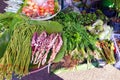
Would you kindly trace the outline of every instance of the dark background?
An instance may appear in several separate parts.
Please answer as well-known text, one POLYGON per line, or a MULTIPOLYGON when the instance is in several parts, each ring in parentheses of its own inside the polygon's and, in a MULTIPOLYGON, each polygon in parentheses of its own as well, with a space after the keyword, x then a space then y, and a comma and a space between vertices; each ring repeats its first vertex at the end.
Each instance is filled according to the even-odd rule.
POLYGON ((3 13, 4 12, 4 8, 8 5, 4 3, 3 0, 0 0, 0 13, 3 13))

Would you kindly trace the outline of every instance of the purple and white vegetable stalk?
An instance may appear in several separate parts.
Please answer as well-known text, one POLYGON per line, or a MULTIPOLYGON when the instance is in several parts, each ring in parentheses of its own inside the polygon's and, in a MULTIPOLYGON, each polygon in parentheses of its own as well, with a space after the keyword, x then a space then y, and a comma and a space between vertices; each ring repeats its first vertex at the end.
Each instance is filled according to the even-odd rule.
POLYGON ((34 64, 38 64, 38 69, 40 66, 41 65, 45 65, 46 61, 47 63, 47 59, 49 52, 51 55, 50 56, 50 60, 49 58, 48 63, 51 63, 55 58, 57 54, 60 50, 63 43, 61 35, 58 33, 53 33, 49 35, 47 35, 47 34, 44 30, 39 36, 38 33, 35 32, 32 38, 31 46, 32 48, 32 57, 31 62, 34 64), (50 49, 52 52, 53 53, 50 53, 50 49))

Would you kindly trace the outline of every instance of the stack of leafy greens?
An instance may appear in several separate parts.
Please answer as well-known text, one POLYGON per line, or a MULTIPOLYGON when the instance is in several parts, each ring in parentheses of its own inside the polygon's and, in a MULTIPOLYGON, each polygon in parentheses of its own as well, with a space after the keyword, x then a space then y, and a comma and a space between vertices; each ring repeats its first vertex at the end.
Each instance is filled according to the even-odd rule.
POLYGON ((92 13, 82 14, 71 11, 71 12, 66 13, 62 12, 61 11, 58 15, 60 16, 57 16, 53 19, 56 20, 59 22, 60 21, 61 23, 61 21, 65 22, 68 21, 72 22, 76 22, 82 25, 88 25, 94 23, 97 19, 97 17, 95 13, 92 13))
POLYGON ((86 60, 89 62, 93 59, 94 59, 94 51, 98 50, 97 49, 95 45, 96 41, 97 41, 97 37, 89 34, 86 30, 84 26, 82 26, 84 25, 80 23, 82 19, 77 16, 82 16, 79 14, 74 12, 66 13, 66 14, 62 12, 60 12, 53 20, 57 21, 63 25, 64 26, 63 31, 63 36, 67 37, 66 38, 67 44, 66 54, 70 54, 72 57, 73 58, 78 60, 78 62, 80 62, 86 60))
MULTIPOLYGON (((106 53, 102 50, 96 46, 96 42, 98 42, 99 36, 100 35, 93 35, 96 33, 92 34, 87 31, 88 30, 87 27, 83 26, 85 25, 85 20, 81 23, 83 19, 84 18, 80 18, 81 16, 81 14, 73 12, 66 13, 62 12, 61 12, 52 20, 57 21, 64 26, 63 31, 63 36, 67 37, 66 38, 67 43, 66 48, 67 46, 65 53, 66 51, 65 57, 64 55, 63 61, 62 61, 58 64, 59 66, 62 65, 62 67, 66 65, 68 66, 66 67, 72 67, 74 66, 70 64, 74 64, 75 66, 77 61, 77 64, 81 63, 81 61, 87 60, 88 64, 92 60, 96 58, 98 59, 102 58, 107 61, 107 63, 113 64, 115 61, 114 57, 113 56, 114 54, 109 52, 109 55, 106 56, 110 57, 111 55, 112 59, 106 58, 105 55, 106 53), (66 56, 68 60, 69 58, 69 61, 66 60, 66 56), (67 63, 71 61, 72 63, 67 63), (78 60, 76 61, 73 60, 78 60)), ((96 27, 97 32, 99 31, 103 31, 103 27, 104 26, 100 27, 96 27)), ((100 19, 100 23, 103 25, 103 20, 102 22, 100 19)), ((95 23, 93 24, 96 24, 99 20, 95 23)), ((99 10, 98 13, 100 13, 99 10)), ((93 27, 90 28, 93 29, 93 27)), ((86 17, 85 14, 84 16, 86 17)), ((90 25, 92 25, 91 23, 90 25)), ((111 51, 113 51, 112 49, 111 51)), ((56 64, 55 65, 56 67, 56 64)))

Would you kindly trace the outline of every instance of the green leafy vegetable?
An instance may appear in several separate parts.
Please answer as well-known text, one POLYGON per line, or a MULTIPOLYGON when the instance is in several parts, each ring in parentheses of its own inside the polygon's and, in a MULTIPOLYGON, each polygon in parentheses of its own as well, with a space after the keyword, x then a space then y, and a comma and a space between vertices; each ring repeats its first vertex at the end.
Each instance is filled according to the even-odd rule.
POLYGON ((0 59, 2 57, 5 51, 7 46, 10 39, 10 35, 11 37, 10 32, 9 30, 8 30, 4 32, 0 38, 0 59))
POLYGON ((54 60, 55 63, 61 61, 65 54, 67 50, 67 39, 65 35, 64 37, 64 32, 62 36, 63 40, 63 44, 61 49, 54 60))

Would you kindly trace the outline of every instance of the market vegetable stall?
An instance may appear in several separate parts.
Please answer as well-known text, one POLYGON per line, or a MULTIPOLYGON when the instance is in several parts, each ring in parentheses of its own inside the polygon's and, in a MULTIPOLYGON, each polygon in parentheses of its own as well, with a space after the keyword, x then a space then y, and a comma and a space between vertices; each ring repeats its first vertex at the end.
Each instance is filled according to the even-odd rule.
POLYGON ((107 63, 105 64, 115 64, 116 62, 114 55, 117 53, 114 49, 114 43, 111 38, 113 28, 103 22, 105 16, 103 15, 100 21, 96 15, 97 14, 101 14, 101 12, 97 11, 95 12, 97 13, 87 13, 85 12, 82 14, 72 11, 72 7, 70 7, 70 11, 66 12, 67 11, 62 11, 57 14, 53 19, 46 21, 38 21, 31 20, 31 16, 27 17, 25 15, 17 13, 5 12, 7 13, 0 14, 0 28, 1 30, 0 35, 1 33, 0 40, 1 44, 0 50, 1 48, 0 63, 1 64, 0 68, 1 76, 0 74, 1 79, 3 78, 10 79, 12 78, 12 74, 13 72, 20 78, 28 74, 28 73, 37 69, 37 70, 47 65, 51 65, 51 69, 53 72, 60 69, 64 68, 66 69, 74 67, 75 67, 82 64, 80 63, 88 63, 88 65, 93 62, 97 60, 101 60, 101 59, 107 63))

